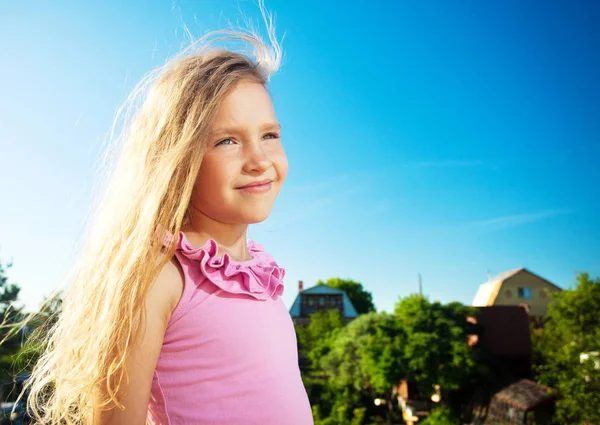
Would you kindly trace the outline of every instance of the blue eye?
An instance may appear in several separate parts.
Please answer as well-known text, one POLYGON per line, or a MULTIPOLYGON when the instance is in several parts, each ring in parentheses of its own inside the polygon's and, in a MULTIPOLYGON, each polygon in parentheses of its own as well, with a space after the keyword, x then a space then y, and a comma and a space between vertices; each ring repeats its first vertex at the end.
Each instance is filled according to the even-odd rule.
POLYGON ((263 139, 278 139, 280 138, 279 134, 275 133, 268 133, 263 136, 263 139))
POLYGON ((227 138, 218 142, 215 146, 228 145, 232 144, 234 143, 233 139, 229 138, 227 138))

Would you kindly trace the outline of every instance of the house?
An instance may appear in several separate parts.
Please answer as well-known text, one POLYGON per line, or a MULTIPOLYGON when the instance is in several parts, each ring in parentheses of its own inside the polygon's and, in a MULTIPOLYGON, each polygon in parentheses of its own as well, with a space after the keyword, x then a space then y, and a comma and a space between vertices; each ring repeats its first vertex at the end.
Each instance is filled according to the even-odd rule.
POLYGON ((524 268, 519 268, 502 273, 482 284, 479 288, 476 294, 472 305, 476 307, 497 306, 504 305, 521 306, 525 308, 529 316, 530 322, 535 323, 540 323, 547 312, 548 305, 551 300, 550 293, 561 291, 562 289, 556 285, 524 268))
POLYGON ((553 402, 556 394, 554 390, 550 388, 536 383, 530 380, 524 379, 507 386, 493 396, 489 406, 489 410, 484 424, 529 424, 550 425, 554 407, 553 402))
POLYGON ((310 316, 317 311, 337 309, 346 323, 359 316, 357 312, 346 292, 326 285, 317 285, 307 289, 303 289, 303 282, 299 281, 299 292, 290 310, 290 314, 295 323, 302 324, 308 324, 310 321, 310 316))

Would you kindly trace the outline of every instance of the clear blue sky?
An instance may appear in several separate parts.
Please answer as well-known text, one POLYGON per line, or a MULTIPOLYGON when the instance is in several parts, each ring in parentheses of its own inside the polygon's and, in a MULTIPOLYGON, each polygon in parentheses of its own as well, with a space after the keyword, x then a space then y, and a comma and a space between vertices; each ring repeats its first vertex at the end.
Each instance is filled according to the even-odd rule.
MULTIPOLYGON (((250 230, 250 237, 264 244, 287 271, 285 303, 292 305, 300 278, 310 287, 316 280, 337 276, 360 280, 373 294, 378 309, 391 310, 398 297, 417 291, 417 273, 423 276, 424 290, 433 300, 471 302, 479 284, 492 275, 522 265, 563 287, 572 285, 577 270, 600 274, 600 3, 593 1, 442 1, 336 2, 271 0, 266 6, 277 14, 278 34, 284 34, 285 64, 270 84, 291 166, 289 178, 271 219, 250 230)), ((254 1, 108 1, 0 2, 0 203, 0 258, 15 260, 8 276, 23 288, 22 299, 31 310, 57 285, 73 258, 91 195, 95 162, 117 106, 142 75, 175 53, 186 42, 182 22, 196 35, 239 19, 238 7, 256 21, 258 10, 254 1)))

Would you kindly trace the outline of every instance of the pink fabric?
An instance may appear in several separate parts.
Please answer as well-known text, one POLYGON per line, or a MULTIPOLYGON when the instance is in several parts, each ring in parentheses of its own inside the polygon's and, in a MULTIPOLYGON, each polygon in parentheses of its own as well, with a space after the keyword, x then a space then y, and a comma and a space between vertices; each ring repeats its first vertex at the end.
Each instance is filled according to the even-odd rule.
POLYGON ((148 416, 150 424, 171 425, 313 425, 310 405, 299 373, 296 337, 291 318, 282 300, 284 271, 260 245, 249 242, 248 249, 253 257, 250 261, 236 262, 226 255, 217 259, 217 245, 213 240, 198 248, 193 248, 180 232, 175 255, 183 270, 185 279, 182 297, 170 319, 153 379, 148 416))

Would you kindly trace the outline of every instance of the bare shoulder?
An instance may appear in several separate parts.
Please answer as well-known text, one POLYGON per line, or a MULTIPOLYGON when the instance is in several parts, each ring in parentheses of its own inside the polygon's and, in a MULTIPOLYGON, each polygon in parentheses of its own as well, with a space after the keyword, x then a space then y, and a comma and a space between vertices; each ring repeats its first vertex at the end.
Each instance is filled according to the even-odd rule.
POLYGON ((180 265, 175 258, 171 258, 162 268, 149 290, 147 297, 147 304, 153 307, 159 307, 162 313, 166 314, 168 319, 178 303, 183 291, 184 283, 184 275, 180 265))
POLYGON ((94 424, 109 425, 119 425, 146 424, 147 412, 154 372, 159 358, 168 321, 175 306, 179 300, 183 289, 183 272, 175 259, 171 259, 162 268, 150 287, 145 300, 145 306, 144 331, 136 333, 135 343, 131 345, 126 367, 129 378, 129 382, 120 387, 120 402, 126 407, 122 409, 113 409, 104 412, 99 410, 95 413, 94 424))

